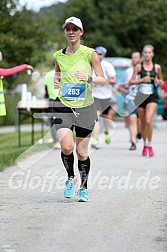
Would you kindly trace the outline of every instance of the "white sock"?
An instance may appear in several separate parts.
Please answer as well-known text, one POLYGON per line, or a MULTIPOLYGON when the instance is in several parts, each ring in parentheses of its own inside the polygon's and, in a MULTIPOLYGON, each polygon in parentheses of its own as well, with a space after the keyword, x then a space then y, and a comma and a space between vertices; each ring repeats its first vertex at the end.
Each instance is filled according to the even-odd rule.
POLYGON ((148 141, 148 146, 152 146, 152 142, 150 141, 148 141))

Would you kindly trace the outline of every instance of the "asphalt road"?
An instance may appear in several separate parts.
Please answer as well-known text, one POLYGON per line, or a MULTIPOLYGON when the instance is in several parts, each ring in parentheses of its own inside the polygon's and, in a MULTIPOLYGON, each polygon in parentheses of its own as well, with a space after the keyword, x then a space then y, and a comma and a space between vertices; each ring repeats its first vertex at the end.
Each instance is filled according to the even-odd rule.
MULTIPOLYGON (((37 143, 29 149, 16 160, 16 166, 7 169, 0 173, 0 251, 5 252, 83 252, 148 252, 167 251, 167 143, 167 123, 163 121, 158 121, 157 126, 154 130, 153 144, 155 151, 155 157, 141 157, 142 145, 142 140, 137 141, 137 151, 129 151, 129 134, 123 122, 116 122, 115 129, 111 129, 112 139, 110 146, 104 143, 103 135, 101 135, 101 149, 95 151, 90 148, 91 168, 89 183, 89 192, 90 202, 84 203, 80 203, 76 201, 76 196, 72 199, 68 200, 63 197, 63 187, 66 174, 60 159, 60 151, 48 149, 39 153, 32 154, 39 145, 37 143)), ((77 168, 75 168, 77 177, 79 177, 77 168)), ((79 181, 76 185, 76 192, 79 186, 79 181)))

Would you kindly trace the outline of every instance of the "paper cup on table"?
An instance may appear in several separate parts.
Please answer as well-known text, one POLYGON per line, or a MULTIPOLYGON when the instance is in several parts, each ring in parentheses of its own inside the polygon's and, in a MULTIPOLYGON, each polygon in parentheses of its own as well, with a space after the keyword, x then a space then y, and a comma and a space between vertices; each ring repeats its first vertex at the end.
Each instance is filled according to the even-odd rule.
POLYGON ((27 96, 27 86, 28 85, 24 84, 22 86, 21 99, 21 101, 22 105, 26 106, 27 96))

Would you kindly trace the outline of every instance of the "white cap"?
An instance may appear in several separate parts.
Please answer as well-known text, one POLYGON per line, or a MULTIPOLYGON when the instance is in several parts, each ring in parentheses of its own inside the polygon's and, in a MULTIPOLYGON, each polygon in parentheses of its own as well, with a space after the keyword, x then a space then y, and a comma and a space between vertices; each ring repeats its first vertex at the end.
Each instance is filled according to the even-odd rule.
POLYGON ((101 46, 99 46, 95 48, 95 51, 99 54, 106 55, 107 51, 107 49, 101 46))
POLYGON ((75 25, 79 28, 83 30, 83 26, 81 20, 79 18, 73 17, 69 17, 71 18, 66 19, 62 27, 64 29, 67 24, 71 23, 75 25))

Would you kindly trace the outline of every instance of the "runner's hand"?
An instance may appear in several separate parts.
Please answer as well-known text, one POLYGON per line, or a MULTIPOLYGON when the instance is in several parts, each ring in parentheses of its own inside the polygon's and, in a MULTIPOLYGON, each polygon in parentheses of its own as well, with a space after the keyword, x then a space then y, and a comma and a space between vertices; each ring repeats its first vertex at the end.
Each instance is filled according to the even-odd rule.
POLYGON ((148 83, 151 82, 150 76, 146 76, 142 78, 142 82, 148 83))
POLYGON ((88 76, 86 75, 82 72, 77 71, 75 74, 75 76, 76 76, 78 80, 87 82, 88 80, 88 76))
POLYGON ((34 71, 34 69, 31 65, 27 65, 27 69, 32 70, 30 71, 34 71))

